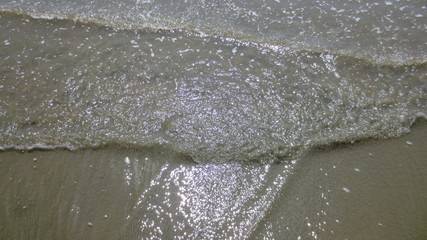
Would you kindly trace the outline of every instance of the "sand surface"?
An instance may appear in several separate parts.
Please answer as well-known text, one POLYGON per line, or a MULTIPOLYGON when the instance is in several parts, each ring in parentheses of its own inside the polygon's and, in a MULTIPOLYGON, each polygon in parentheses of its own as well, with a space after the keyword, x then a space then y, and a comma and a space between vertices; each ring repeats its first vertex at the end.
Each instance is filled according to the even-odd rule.
POLYGON ((313 151, 300 162, 288 182, 281 195, 254 235, 259 239, 270 232, 274 239, 297 239, 299 235, 303 239, 383 239, 427 239, 427 176, 425 172, 427 168, 427 129, 426 120, 417 122, 412 128, 411 133, 399 138, 382 141, 369 141, 322 150, 313 151))
POLYGON ((266 167, 256 163, 244 164, 198 165, 188 161, 175 153, 160 149, 141 151, 118 149, 104 149, 73 152, 60 150, 22 152, 12 151, 0 152, 0 239, 91 239, 202 238, 299 239, 427 239, 427 178, 425 172, 427 168, 427 122, 420 119, 412 128, 411 133, 395 139, 383 140, 372 140, 320 150, 315 150, 299 161, 287 172, 285 164, 266 167), (278 177, 287 179, 275 190, 278 177), (253 180, 261 176, 262 181, 253 180))

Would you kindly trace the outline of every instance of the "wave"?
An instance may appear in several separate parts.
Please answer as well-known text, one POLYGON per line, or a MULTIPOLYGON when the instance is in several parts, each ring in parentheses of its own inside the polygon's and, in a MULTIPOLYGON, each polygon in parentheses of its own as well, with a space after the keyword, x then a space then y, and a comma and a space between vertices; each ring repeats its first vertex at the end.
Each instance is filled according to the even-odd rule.
POLYGON ((200 37, 181 32, 147 33, 109 29, 98 29, 92 26, 75 25, 67 21, 33 21, 15 15, 11 16, 2 15, 0 30, 11 34, 1 35, 2 51, 0 109, 0 144, 2 150, 68 149, 75 150, 113 146, 120 148, 141 148, 162 146, 201 163, 236 161, 285 161, 293 159, 314 147, 338 143, 346 143, 363 139, 395 137, 407 133, 416 116, 426 118, 426 66, 379 66, 354 58, 339 57, 331 55, 277 50, 270 45, 241 43, 213 37, 200 37))
MULTIPOLYGON (((257 149, 258 153, 252 156, 249 152, 225 153, 215 152, 223 159, 219 159, 214 155, 204 152, 198 152, 197 145, 193 145, 191 150, 184 147, 180 142, 168 141, 164 139, 150 142, 149 141, 143 142, 128 142, 124 139, 90 139, 90 143, 77 143, 75 139, 69 138, 66 144, 62 138, 58 143, 53 143, 47 144, 42 142, 30 144, 20 143, 0 146, 0 151, 47 151, 60 150, 77 151, 103 149, 128 149, 138 151, 147 151, 167 152, 181 157, 180 159, 197 163, 220 163, 233 161, 246 162, 277 163, 290 162, 299 159, 311 150, 320 148, 322 149, 332 147, 336 145, 344 145, 367 140, 380 140, 397 137, 409 133, 411 126, 419 120, 427 120, 427 114, 420 112, 415 116, 397 129, 391 129, 391 131, 377 132, 373 132, 368 130, 362 131, 348 135, 339 134, 339 135, 332 134, 331 136, 319 136, 309 139, 305 139, 304 143, 295 142, 284 145, 268 146, 261 149, 257 149)), ((218 148, 219 152, 224 149, 218 148)))
MULTIPOLYGON (((259 23, 255 24, 251 20, 247 20, 245 10, 252 12, 252 8, 247 9, 239 8, 234 12, 228 13, 236 15, 231 17, 237 24, 228 19, 222 19, 207 9, 195 11, 193 5, 188 6, 190 10, 178 10, 169 14, 166 10, 159 10, 163 5, 157 6, 151 3, 148 7, 137 1, 131 3, 128 7, 124 7, 120 4, 100 5, 101 2, 93 1, 88 4, 57 3, 57 4, 40 2, 36 4, 31 2, 27 4, 0 4, 0 13, 10 13, 30 17, 35 19, 52 20, 56 19, 72 21, 82 24, 94 24, 119 30, 138 30, 152 32, 168 31, 172 32, 179 31, 189 34, 204 37, 209 36, 218 37, 228 41, 238 41, 245 44, 260 44, 281 51, 292 51, 334 55, 354 58, 378 65, 406 66, 427 64, 427 56, 425 47, 422 43, 423 39, 419 39, 412 36, 405 39, 397 40, 395 36, 400 34, 390 30, 387 37, 376 34, 359 34, 337 37, 345 34, 344 29, 334 29, 336 33, 330 36, 328 28, 319 29, 317 33, 312 33, 308 36, 301 36, 301 33, 309 32, 312 26, 283 22, 278 26, 262 18, 270 19, 270 13, 261 14, 256 18, 259 23), (261 30, 260 25, 265 25, 261 30)), ((345 26, 346 31, 362 31, 357 29, 350 30, 354 25, 345 26)), ((345 13, 339 16, 333 16, 339 21, 345 18, 345 13)), ((373 22, 373 26, 380 23, 373 22)))

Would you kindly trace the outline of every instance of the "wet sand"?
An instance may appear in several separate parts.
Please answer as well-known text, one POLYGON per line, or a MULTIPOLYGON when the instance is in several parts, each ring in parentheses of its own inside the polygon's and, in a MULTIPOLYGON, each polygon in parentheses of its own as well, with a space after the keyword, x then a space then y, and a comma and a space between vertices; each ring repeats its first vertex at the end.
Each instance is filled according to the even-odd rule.
POLYGON ((12 151, 0 152, 0 239, 171 239, 202 238, 299 239, 427 239, 427 178, 425 174, 427 167, 427 121, 418 120, 408 135, 388 140, 372 140, 313 151, 294 165, 276 164, 269 166, 253 163, 244 163, 198 165, 173 152, 149 149, 138 151, 122 149, 104 149, 73 152, 63 150, 22 152, 12 151))
POLYGON ((266 218, 259 225, 253 236, 259 239, 268 234, 275 239, 297 239, 299 235, 303 239, 369 239, 427 239, 427 177, 425 173, 427 166, 427 125, 425 120, 419 120, 411 129, 410 133, 399 138, 382 141, 367 141, 344 146, 337 146, 333 148, 313 151, 301 161, 297 165, 292 178, 290 178, 279 199, 275 202, 266 218))

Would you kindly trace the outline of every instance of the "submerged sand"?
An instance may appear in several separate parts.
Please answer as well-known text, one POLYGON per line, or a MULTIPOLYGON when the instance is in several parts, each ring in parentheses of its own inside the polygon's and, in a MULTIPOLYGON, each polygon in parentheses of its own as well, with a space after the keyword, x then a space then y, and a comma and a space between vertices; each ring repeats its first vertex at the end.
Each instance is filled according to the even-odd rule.
POLYGON ((73 152, 63 150, 22 152, 12 151, 0 152, 0 239, 172 239, 207 239, 240 238, 265 239, 427 239, 427 178, 425 174, 427 167, 427 122, 420 119, 412 128, 411 133, 399 138, 380 141, 372 140, 320 150, 315 150, 294 164, 283 164, 265 165, 254 163, 240 163, 201 165, 190 162, 175 153, 160 149, 141 151, 118 149, 104 149, 73 152))

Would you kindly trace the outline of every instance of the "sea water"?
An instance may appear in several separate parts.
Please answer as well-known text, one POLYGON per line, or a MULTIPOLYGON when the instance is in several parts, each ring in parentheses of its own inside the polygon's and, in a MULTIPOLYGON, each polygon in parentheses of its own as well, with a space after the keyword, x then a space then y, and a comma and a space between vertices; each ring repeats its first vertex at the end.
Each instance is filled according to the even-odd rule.
POLYGON ((363 139, 397 136, 407 131, 417 115, 424 115, 426 108, 426 66, 425 3, 412 1, 343 3, 262 1, 239 3, 224 1, 212 3, 186 1, 182 2, 70 1, 12 2, 0 3, 1 15, 1 113, 0 126, 2 134, 0 144, 3 149, 60 148, 76 149, 102 147, 108 145, 142 147, 162 145, 188 156, 198 162, 220 162, 253 160, 281 161, 315 146, 363 139))
MULTIPOLYGON (((187 183, 202 178, 225 187, 235 180, 238 187, 229 195, 238 203, 237 192, 243 192, 242 197, 263 202, 247 213, 248 221, 238 227, 229 227, 230 233, 216 236, 249 236, 253 226, 263 215, 263 209, 270 206, 292 168, 304 153, 316 147, 374 138, 379 139, 399 136, 407 132, 417 117, 425 117, 427 112, 427 68, 426 3, 422 1, 289 1, 280 0, 262 1, 64 1, 0 1, 0 146, 2 150, 65 149, 76 151, 87 149, 123 148, 128 149, 163 149, 200 164, 184 169, 168 169, 169 173, 187 183), (276 174, 269 180, 270 190, 264 190, 259 199, 252 199, 252 186, 242 179, 249 178, 251 183, 266 184, 257 177, 272 173, 274 167, 276 174), (235 176, 246 162, 257 162, 254 170, 244 170, 241 177, 235 176)), ((212 204, 223 211, 227 209, 233 214, 217 223, 226 224, 236 222, 235 216, 250 205, 246 203, 235 211, 221 205, 228 202, 219 198, 212 204)), ((200 206, 204 190, 197 184, 184 190, 196 189, 201 194, 192 206, 200 206)), ((186 215, 186 219, 201 232, 196 223, 204 218, 186 215)), ((207 230, 192 237, 212 237, 207 230)), ((140 229, 153 227, 139 221, 140 229)), ((210 192, 211 197, 225 196, 221 193, 210 192)))

